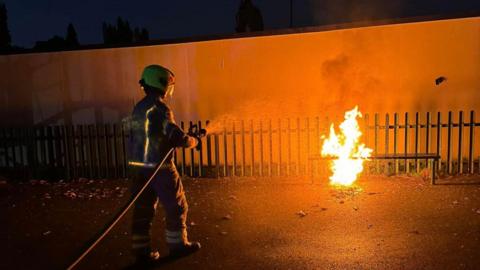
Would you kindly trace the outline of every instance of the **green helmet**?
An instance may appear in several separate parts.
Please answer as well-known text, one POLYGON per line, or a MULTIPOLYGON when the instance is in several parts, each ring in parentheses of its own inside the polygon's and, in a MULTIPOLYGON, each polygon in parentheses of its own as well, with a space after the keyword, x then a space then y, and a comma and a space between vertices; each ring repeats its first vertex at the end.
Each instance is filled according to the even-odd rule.
POLYGON ((159 65, 150 65, 145 67, 142 74, 140 82, 142 85, 146 85, 160 89, 162 91, 166 91, 167 87, 174 84, 174 76, 172 72, 166 68, 159 65))

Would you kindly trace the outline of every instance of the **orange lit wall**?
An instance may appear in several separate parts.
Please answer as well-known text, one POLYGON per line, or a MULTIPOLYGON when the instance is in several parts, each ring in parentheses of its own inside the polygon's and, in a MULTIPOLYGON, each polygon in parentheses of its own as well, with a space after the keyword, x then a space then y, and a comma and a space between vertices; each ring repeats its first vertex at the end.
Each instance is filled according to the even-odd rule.
POLYGON ((177 119, 214 119, 220 117, 247 119, 260 117, 325 116, 340 114, 358 104, 362 112, 414 112, 480 109, 480 17, 471 18, 400 24, 306 33, 231 39, 141 47, 0 56, 0 109, 2 125, 27 125, 33 123, 85 123, 118 121, 130 113, 133 103, 143 97, 137 83, 143 66, 154 63, 164 65, 173 70, 177 77, 176 92, 171 104, 177 119), (448 78, 441 85, 435 85, 435 79, 441 76, 448 78))

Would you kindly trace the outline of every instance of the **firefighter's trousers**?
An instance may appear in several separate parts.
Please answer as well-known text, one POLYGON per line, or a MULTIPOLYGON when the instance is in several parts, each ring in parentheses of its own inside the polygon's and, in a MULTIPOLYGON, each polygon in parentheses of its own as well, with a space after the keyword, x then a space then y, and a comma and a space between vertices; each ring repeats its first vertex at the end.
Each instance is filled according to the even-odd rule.
MULTIPOLYGON (((151 251, 150 231, 156 208, 159 200, 165 210, 166 230, 166 241, 169 246, 180 245, 187 242, 186 222, 188 207, 183 187, 182 182, 174 164, 172 163, 162 167, 149 185, 135 203, 133 211, 132 236, 132 251, 136 254, 143 254, 151 251)), ((130 174, 133 179, 132 194, 135 195, 142 187, 154 172, 153 168, 130 167, 130 174)))

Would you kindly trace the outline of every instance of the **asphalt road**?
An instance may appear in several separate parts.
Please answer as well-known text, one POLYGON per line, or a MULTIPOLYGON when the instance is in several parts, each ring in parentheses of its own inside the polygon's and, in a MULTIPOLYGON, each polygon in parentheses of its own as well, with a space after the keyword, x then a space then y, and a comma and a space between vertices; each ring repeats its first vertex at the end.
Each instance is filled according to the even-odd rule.
MULTIPOLYGON (((318 184, 310 185, 308 179, 289 178, 227 179, 185 179, 190 207, 189 221, 190 238, 201 242, 203 247, 197 254, 162 266, 157 269, 480 269, 480 184, 455 184, 463 179, 453 178, 444 181, 452 184, 431 186, 421 178, 409 177, 369 177, 361 178, 355 188, 339 189, 329 186, 324 179, 317 179, 318 184)), ((74 259, 86 241, 91 239, 125 202, 128 196, 126 180, 89 182, 85 180, 69 184, 3 184, 0 189, 1 229, 2 244, 0 269, 61 269, 74 259), (69 198, 68 190, 76 194, 76 198, 69 198)), ((129 255, 130 213, 119 225, 80 265, 77 269, 121 269, 131 265, 133 258, 129 255)), ((154 246, 165 255, 166 249, 163 239, 163 214, 160 208, 153 229, 154 246)), ((471 182, 480 183, 479 176, 467 178, 471 182)))

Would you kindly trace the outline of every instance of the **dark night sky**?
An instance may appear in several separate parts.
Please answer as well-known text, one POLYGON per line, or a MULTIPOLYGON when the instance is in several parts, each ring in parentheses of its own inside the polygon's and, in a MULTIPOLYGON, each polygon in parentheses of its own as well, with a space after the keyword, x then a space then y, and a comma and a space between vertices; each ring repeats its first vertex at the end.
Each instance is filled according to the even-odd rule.
MULTIPOLYGON (((89 44, 102 43, 102 21, 114 23, 118 16, 128 19, 132 28, 136 26, 145 27, 149 30, 151 39, 156 39, 233 33, 235 25, 235 14, 240 0, 210 0, 206 1, 192 0, 138 0, 134 1, 122 0, 87 0, 77 1, 55 0, 5 0, 9 18, 8 22, 14 46, 32 47, 36 41, 49 39, 54 35, 64 36, 69 22, 73 23, 77 31, 80 44, 89 44)), ((395 1, 383 0, 293 0, 294 6, 294 26, 302 26, 338 23, 351 21, 442 14, 448 14, 475 10, 480 12, 480 0, 399 0, 395 1)), ((275 29, 289 27, 289 12, 290 0, 253 0, 263 13, 265 29, 275 29)))

